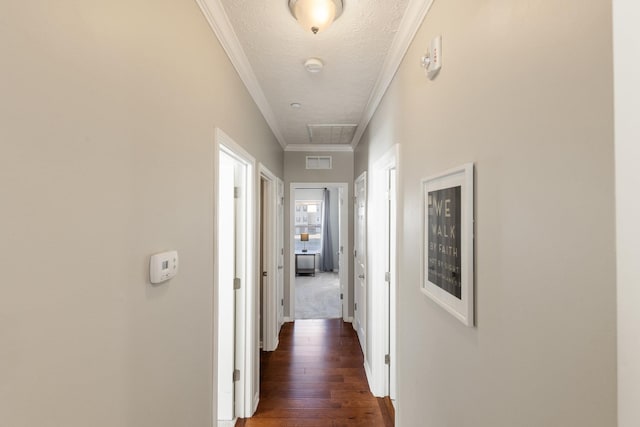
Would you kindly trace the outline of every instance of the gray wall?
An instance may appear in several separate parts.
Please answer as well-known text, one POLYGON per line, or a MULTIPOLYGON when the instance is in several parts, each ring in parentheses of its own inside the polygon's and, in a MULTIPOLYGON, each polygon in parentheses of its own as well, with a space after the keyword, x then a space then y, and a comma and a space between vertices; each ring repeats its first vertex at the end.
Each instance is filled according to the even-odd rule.
MULTIPOLYGON (((285 254, 289 254, 291 250, 289 243, 290 217, 290 195, 291 183, 336 183, 345 182, 349 184, 348 188, 350 198, 353 194, 353 173, 354 157, 352 152, 284 152, 284 158, 285 168, 284 172, 285 194, 285 254), (308 155, 316 156, 321 155, 332 155, 332 170, 307 170, 305 160, 308 155)), ((290 306, 289 300, 290 292, 290 271, 291 267, 289 256, 285 256, 285 316, 293 317, 289 310, 290 306)), ((353 296, 353 258, 351 254, 345 253, 345 257, 349 265, 349 294, 353 296)), ((348 209, 348 230, 353 230, 353 214, 352 203, 345 201, 345 205, 348 209)), ((348 238, 350 247, 353 248, 353 233, 350 232, 348 238)), ((349 306, 349 316, 353 315, 353 309, 349 306)))
POLYGON ((503 0, 437 0, 410 48, 364 138, 356 150, 355 175, 367 169, 395 142, 400 143, 400 227, 398 313, 398 426, 424 426, 486 427, 505 426, 531 427, 550 426, 612 427, 616 425, 616 296, 611 31, 611 2, 503 0), (420 267, 420 179, 472 160, 476 165, 476 290, 477 328, 467 328, 419 291, 420 267), (435 81, 429 81, 418 64, 430 39, 441 33, 443 68, 435 81), (593 52, 600 52, 594 64, 593 52))
POLYGON ((0 285, 0 426, 139 427, 211 426, 216 398, 213 389, 213 238, 214 127, 218 126, 278 175, 283 176, 283 153, 194 2, 136 0, 91 2, 77 0, 37 1, 2 3, 0 31, 0 112, 0 192, 2 199, 0 230, 0 253, 3 275, 0 285), (180 272, 172 281, 153 287, 147 280, 150 254, 176 248, 181 258, 180 272))

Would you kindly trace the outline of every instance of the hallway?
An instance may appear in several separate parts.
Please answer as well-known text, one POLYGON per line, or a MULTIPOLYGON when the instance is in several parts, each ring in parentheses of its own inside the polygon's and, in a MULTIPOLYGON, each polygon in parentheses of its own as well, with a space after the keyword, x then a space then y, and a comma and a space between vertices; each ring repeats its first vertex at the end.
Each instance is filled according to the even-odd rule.
POLYGON ((256 413, 252 418, 238 421, 236 427, 292 426, 301 427, 345 427, 349 426, 386 427, 393 426, 392 418, 386 410, 383 401, 374 397, 369 390, 363 366, 363 357, 354 329, 340 319, 323 320, 298 320, 284 325, 281 331, 279 349, 271 353, 261 353, 261 381, 260 402, 256 413))
POLYGON ((640 125, 640 0, 482 0, 317 0, 343 9, 339 18, 315 35, 291 10, 312 0, 62 1, 2 1, 0 31, 2 58, 0 140, 2 298, 0 312, 0 427, 188 427, 245 426, 386 426, 384 406, 373 396, 391 395, 397 400, 395 424, 404 427, 640 427, 640 125), (331 236, 334 269, 339 272, 343 321, 332 319, 297 321, 296 255, 323 251, 324 231, 331 236), (325 187, 339 219, 322 228, 325 187))

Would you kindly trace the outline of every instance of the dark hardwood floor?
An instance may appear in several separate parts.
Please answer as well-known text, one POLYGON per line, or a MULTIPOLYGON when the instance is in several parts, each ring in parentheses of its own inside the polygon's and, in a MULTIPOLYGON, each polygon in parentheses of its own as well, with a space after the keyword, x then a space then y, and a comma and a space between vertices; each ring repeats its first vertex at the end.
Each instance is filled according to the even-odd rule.
POLYGON ((235 427, 393 427, 393 417, 384 401, 376 398, 370 393, 363 366, 363 357, 356 334, 351 325, 343 323, 341 319, 325 320, 301 320, 283 325, 278 349, 271 353, 261 353, 261 380, 260 401, 256 414, 251 418, 238 420, 235 427))

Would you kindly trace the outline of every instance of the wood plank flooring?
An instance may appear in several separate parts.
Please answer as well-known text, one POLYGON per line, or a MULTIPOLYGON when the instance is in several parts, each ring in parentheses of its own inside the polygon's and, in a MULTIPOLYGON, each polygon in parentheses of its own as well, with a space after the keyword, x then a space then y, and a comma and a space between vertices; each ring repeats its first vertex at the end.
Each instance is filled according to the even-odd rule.
POLYGON ((288 323, 283 326, 278 349, 271 353, 261 353, 261 379, 260 402, 253 418, 238 420, 235 427, 393 427, 393 416, 388 413, 386 405, 370 393, 363 366, 363 356, 355 332, 350 324, 343 323, 341 319, 322 320, 298 320, 294 323, 288 323))

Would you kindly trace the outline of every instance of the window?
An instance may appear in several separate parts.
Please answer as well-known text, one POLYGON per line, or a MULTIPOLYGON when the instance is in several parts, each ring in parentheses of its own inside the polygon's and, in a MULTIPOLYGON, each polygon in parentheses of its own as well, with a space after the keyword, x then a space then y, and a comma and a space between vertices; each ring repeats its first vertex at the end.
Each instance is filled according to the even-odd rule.
POLYGON ((296 201, 295 208, 295 252, 301 252, 304 248, 310 253, 320 253, 322 245, 322 212, 323 202, 320 200, 313 200, 309 201, 296 201), (306 242, 301 241, 300 236, 303 233, 309 233, 309 240, 306 242))

